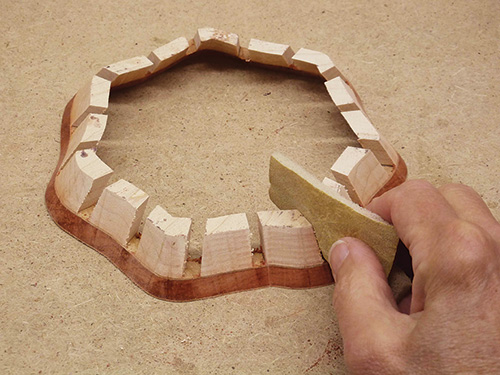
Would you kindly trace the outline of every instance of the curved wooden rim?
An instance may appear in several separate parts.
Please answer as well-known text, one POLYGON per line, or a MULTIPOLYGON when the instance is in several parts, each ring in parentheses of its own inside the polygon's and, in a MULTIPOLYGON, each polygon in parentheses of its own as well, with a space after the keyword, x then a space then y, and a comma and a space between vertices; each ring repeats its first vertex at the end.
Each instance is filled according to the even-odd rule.
POLYGON ((160 299, 174 301, 190 301, 235 292, 271 286, 294 288, 304 288, 324 286, 331 284, 333 280, 329 266, 326 262, 319 266, 301 269, 296 269, 266 265, 244 270, 210 276, 191 279, 169 279, 157 276, 142 265, 136 258, 109 236, 67 209, 60 201, 55 191, 54 183, 68 146, 70 135, 70 128, 69 119, 73 98, 65 108, 61 126, 61 149, 58 163, 47 188, 45 196, 48 212, 59 227, 104 256, 126 275, 135 284, 149 294, 160 299))
MULTIPOLYGON (((328 263, 313 267, 299 269, 265 265, 261 265, 248 269, 209 276, 189 279, 170 279, 158 276, 145 267, 130 253, 109 236, 66 208, 61 202, 55 191, 55 179, 59 172, 69 144, 71 129, 70 116, 74 98, 66 105, 61 124, 60 156, 56 168, 48 185, 45 196, 47 209, 53 220, 65 231, 92 248, 107 258, 133 282, 147 293, 157 298, 172 301, 190 301, 235 292, 271 286, 294 288, 306 288, 323 286, 331 284, 333 280, 328 263)), ((406 179, 407 167, 403 160, 399 155, 398 164, 393 167, 391 178, 379 192, 378 195, 400 184, 406 179)), ((138 84, 162 72, 158 71, 138 80, 111 89, 114 90, 138 84)), ((296 69, 292 72, 305 73, 296 69)))

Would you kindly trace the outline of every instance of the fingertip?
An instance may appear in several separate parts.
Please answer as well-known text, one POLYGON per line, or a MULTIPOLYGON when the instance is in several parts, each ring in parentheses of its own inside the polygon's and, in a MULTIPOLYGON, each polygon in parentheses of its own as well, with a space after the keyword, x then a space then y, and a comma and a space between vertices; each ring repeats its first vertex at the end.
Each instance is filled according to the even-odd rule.
POLYGON ((348 237, 342 239, 334 244, 329 255, 329 259, 336 282, 333 297, 333 305, 347 354, 359 345, 367 345, 367 338, 376 342, 387 339, 390 335, 394 339, 394 324, 400 325, 402 321, 398 319, 403 315, 399 312, 381 264, 372 249, 363 242, 357 239, 348 237))
POLYGON ((335 251, 337 258, 333 258, 333 254, 329 254, 333 261, 336 261, 337 273, 339 272, 341 266, 345 261, 347 254, 352 254, 350 263, 345 272, 353 273, 361 271, 370 273, 374 272, 385 279, 385 274, 382 265, 372 249, 364 242, 356 238, 350 237, 345 237, 335 243, 335 251), (347 252, 346 256, 342 257, 343 253, 347 252))
POLYGON ((373 311, 383 311, 387 314, 389 310, 397 311, 397 306, 387 281, 382 265, 373 251, 366 243, 354 238, 346 237, 335 243, 332 247, 329 258, 336 284, 334 292, 334 306, 340 322, 349 321, 353 319, 358 322, 368 318, 366 314, 371 315, 373 311))
POLYGON ((336 280, 337 276, 336 276, 342 265, 349 253, 349 249, 347 244, 342 238, 334 243, 331 247, 329 251, 328 257, 328 261, 330 265, 334 279, 336 280))

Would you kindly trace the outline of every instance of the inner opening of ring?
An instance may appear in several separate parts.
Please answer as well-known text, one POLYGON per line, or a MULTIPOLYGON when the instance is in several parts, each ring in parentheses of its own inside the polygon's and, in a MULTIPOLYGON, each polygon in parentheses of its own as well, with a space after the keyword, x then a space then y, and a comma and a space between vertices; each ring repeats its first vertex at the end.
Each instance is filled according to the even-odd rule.
POLYGON ((111 183, 123 178, 145 191, 150 196, 146 216, 156 205, 160 205, 173 215, 192 218, 193 222, 189 252, 192 257, 200 257, 206 218, 243 212, 247 214, 253 236, 252 247, 259 247, 256 211, 277 209, 268 197, 268 168, 270 155, 277 151, 289 156, 321 180, 326 176, 332 177, 329 168, 347 146, 357 146, 356 138, 333 103, 320 79, 256 66, 215 53, 202 53, 190 57, 175 67, 139 85, 113 92, 110 99, 107 127, 98 149, 98 156, 115 171, 111 183))

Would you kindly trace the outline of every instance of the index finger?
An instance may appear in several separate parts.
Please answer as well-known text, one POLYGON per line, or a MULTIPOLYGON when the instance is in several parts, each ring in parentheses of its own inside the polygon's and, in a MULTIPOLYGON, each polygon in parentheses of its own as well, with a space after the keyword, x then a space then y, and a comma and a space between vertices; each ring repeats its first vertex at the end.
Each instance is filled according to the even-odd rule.
POLYGON ((454 209, 438 190, 427 181, 413 180, 404 183, 372 201, 367 208, 394 225, 398 235, 402 241, 408 248, 413 259, 415 269, 422 260, 428 257, 428 252, 435 248, 436 242, 440 237, 447 225, 458 218, 454 209))
POLYGON ((470 187, 460 184, 448 184, 440 187, 438 190, 445 198, 454 209, 459 217, 462 219, 480 226, 490 234, 496 241, 500 243, 500 225, 484 201, 478 193, 470 187))

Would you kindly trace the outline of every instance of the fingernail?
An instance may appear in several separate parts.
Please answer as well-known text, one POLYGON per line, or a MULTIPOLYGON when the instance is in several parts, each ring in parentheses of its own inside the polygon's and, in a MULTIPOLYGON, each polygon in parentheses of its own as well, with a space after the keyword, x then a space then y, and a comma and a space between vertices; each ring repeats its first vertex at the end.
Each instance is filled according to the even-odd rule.
POLYGON ((343 262, 349 253, 349 249, 348 248, 347 243, 341 240, 337 240, 331 247, 329 257, 329 261, 334 279, 336 279, 336 276, 343 262))

